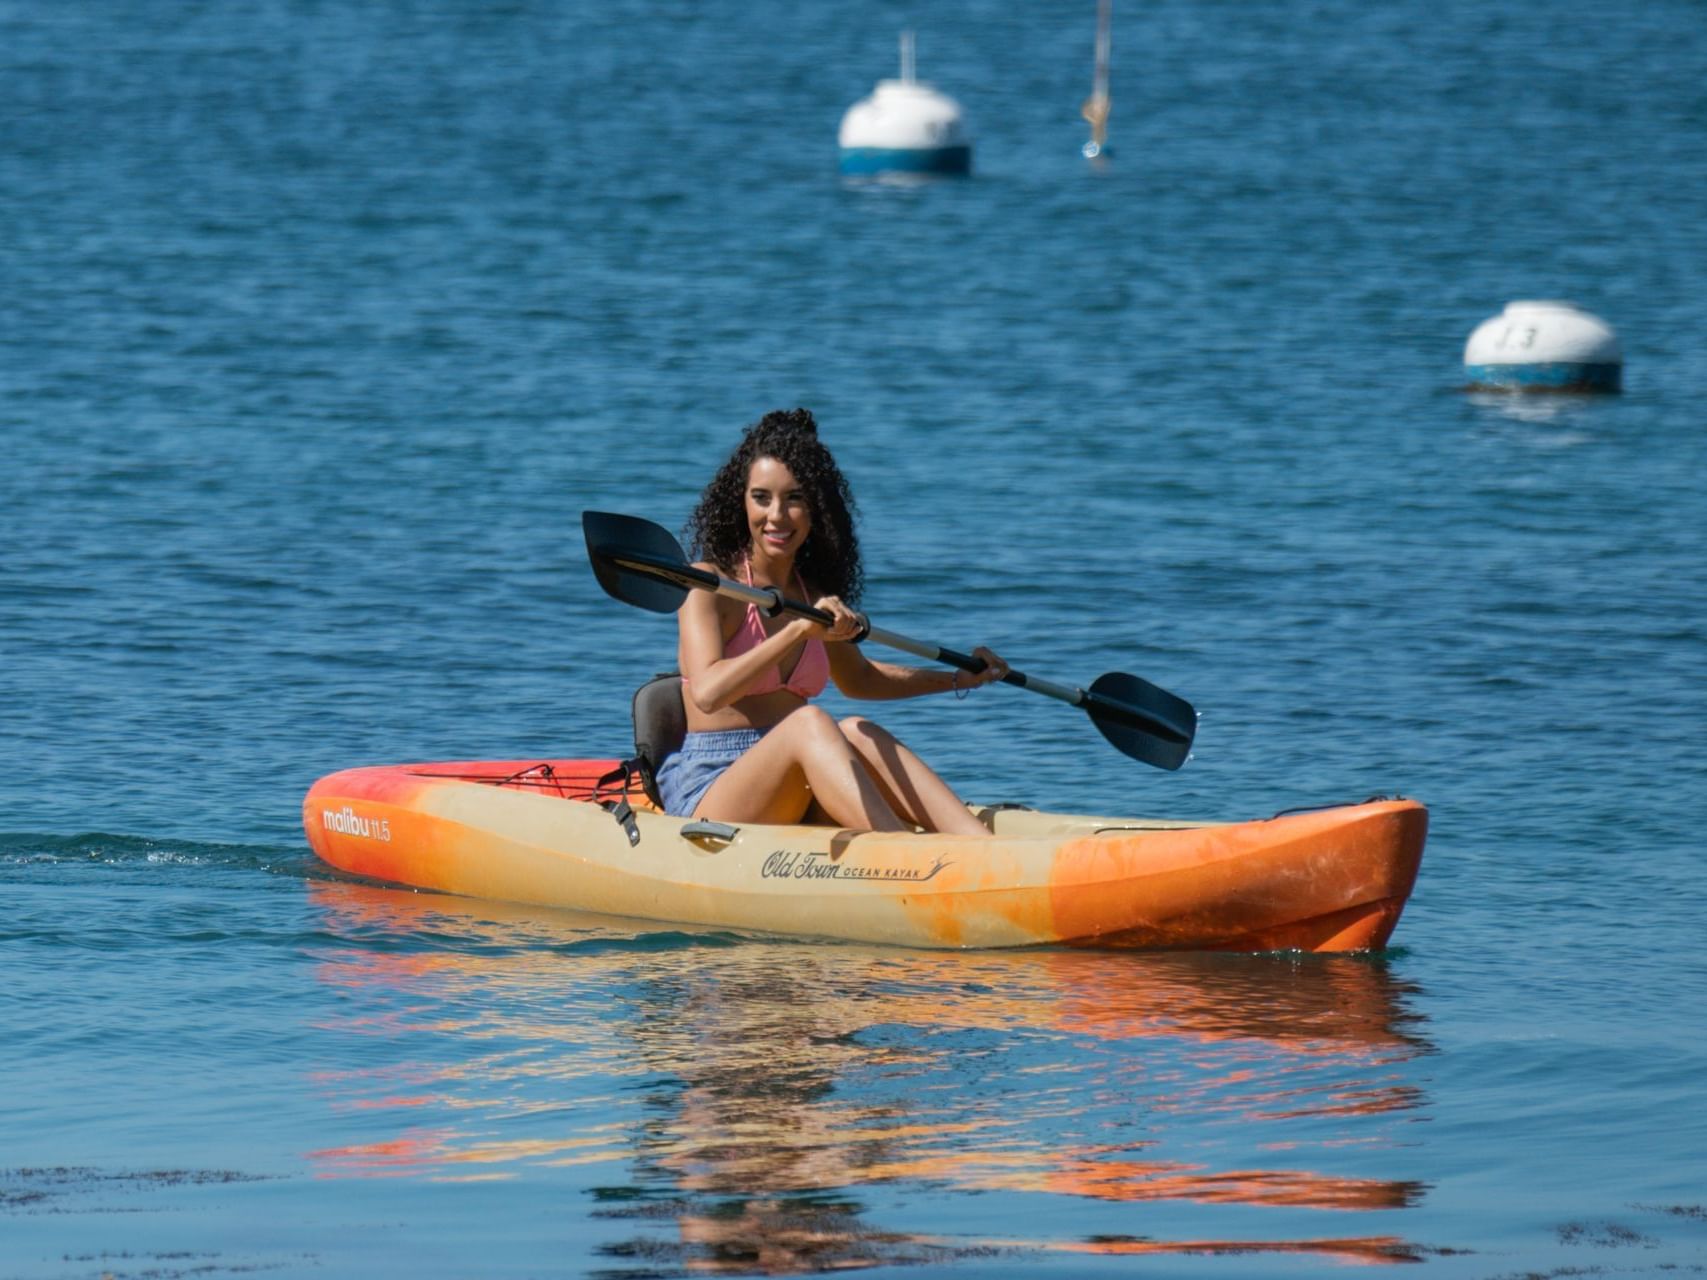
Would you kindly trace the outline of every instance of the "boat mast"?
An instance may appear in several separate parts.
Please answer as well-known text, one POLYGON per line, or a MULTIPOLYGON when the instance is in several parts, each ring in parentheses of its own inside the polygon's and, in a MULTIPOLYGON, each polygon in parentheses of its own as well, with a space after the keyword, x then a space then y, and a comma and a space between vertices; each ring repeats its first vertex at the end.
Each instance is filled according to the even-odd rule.
POLYGON ((1111 20, 1112 0, 1098 0, 1098 25, 1095 49, 1095 68, 1092 95, 1082 104, 1081 113, 1092 127, 1091 139, 1083 145, 1082 152, 1087 159, 1093 159, 1104 153, 1106 146, 1106 132, 1111 103, 1109 95, 1109 67, 1111 44, 1111 20))

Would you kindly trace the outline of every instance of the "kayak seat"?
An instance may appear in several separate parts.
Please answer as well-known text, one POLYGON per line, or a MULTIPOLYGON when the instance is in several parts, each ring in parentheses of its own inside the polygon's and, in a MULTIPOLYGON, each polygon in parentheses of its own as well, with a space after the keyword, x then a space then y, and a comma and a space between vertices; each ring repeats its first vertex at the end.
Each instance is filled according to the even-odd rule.
POLYGON ((666 757, 680 749, 687 731, 681 674, 674 672, 660 674, 639 687, 633 697, 632 710, 636 756, 643 785, 648 796, 661 810, 662 802, 656 783, 656 775, 666 757))

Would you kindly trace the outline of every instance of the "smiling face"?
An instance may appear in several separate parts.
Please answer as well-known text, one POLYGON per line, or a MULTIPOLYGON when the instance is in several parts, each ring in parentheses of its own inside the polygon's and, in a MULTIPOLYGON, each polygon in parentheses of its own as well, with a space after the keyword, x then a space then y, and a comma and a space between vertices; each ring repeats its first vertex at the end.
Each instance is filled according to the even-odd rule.
POLYGON ((775 458, 766 456, 756 459, 749 471, 745 495, 745 506, 750 542, 755 559, 793 559, 811 530, 811 513, 805 492, 787 466, 775 458))

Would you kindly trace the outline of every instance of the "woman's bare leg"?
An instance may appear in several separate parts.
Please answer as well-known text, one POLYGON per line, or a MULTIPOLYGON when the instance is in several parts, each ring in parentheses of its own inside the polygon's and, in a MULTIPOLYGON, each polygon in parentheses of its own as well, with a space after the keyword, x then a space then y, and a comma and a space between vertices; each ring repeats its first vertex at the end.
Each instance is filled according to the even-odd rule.
POLYGON ((694 817, 734 823, 792 823, 800 821, 814 801, 837 823, 851 829, 890 831, 911 829, 898 815, 846 736, 827 712, 809 705, 790 714, 771 729, 712 784, 696 807, 694 817))
POLYGON ((927 764, 885 729, 861 716, 845 718, 838 727, 875 778, 890 808, 919 827, 948 834, 987 835, 991 833, 927 764))

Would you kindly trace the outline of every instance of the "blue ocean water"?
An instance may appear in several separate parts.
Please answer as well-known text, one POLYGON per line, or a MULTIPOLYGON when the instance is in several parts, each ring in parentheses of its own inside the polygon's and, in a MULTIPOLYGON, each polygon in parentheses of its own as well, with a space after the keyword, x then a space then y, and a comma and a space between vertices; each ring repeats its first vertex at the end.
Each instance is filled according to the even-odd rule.
POLYGON ((913 1273, 1256 1276, 1405 1261, 1441 1277, 1698 1274, 1707 1268, 1707 974, 1700 929, 1707 775, 1707 45, 1693 0, 1605 6, 1168 0, 1115 13, 1112 162, 1082 160, 1095 5, 814 6, 263 0, 248 4, 0 2, 0 886, 0 1275, 679 1276, 881 1267, 913 1273), (1431 843, 1393 950, 1378 957, 923 953, 783 941, 538 911, 349 884, 314 862, 298 827, 301 794, 326 771, 389 760, 618 754, 633 686, 672 659, 672 624, 604 598, 579 549, 582 508, 625 510, 677 526, 743 423, 795 403, 813 407, 861 500, 873 615, 885 626, 960 647, 990 642, 1025 671, 1069 682, 1130 670, 1190 698, 1204 714, 1194 760, 1169 775, 1112 753, 1077 712, 1005 688, 881 709, 969 797, 1077 810, 1236 818, 1399 791, 1430 804, 1431 843), (1623 396, 1516 401, 1458 391, 1466 335, 1509 300, 1561 296, 1607 317, 1625 341, 1623 396), (846 185, 835 177, 836 121, 893 63, 901 27, 916 27, 920 72, 964 103, 977 141, 972 179, 920 186, 846 185))

